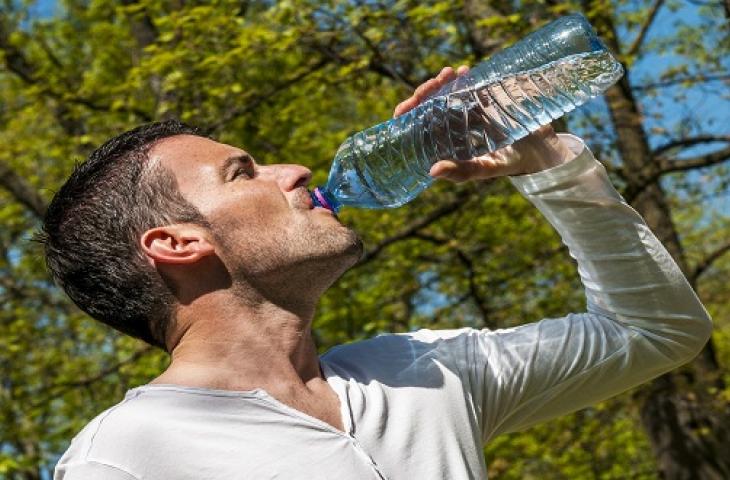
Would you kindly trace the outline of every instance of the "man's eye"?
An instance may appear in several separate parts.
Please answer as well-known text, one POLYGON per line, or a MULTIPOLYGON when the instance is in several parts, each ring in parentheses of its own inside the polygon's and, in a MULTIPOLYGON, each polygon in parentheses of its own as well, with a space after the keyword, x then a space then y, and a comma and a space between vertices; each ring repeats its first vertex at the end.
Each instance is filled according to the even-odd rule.
POLYGON ((251 174, 250 173, 247 169, 243 168, 238 168, 234 173, 232 178, 234 179, 239 178, 251 178, 251 174))

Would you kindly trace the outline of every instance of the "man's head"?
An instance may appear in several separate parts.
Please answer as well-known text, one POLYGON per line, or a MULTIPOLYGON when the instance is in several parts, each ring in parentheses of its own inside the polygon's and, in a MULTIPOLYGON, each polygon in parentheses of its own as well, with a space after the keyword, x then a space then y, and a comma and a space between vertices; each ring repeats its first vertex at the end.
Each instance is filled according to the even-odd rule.
POLYGON ((50 203, 43 228, 47 264, 54 278, 78 306, 93 317, 121 331, 163 348, 171 319, 181 301, 180 294, 190 284, 214 281, 200 276, 212 272, 198 267, 213 257, 234 285, 241 283, 264 289, 272 288, 287 278, 299 278, 307 268, 318 274, 316 266, 341 272, 355 261, 362 250, 358 238, 326 211, 312 208, 305 187, 310 175, 306 168, 290 165, 258 166, 246 152, 199 135, 195 129, 175 121, 144 125, 109 140, 78 166, 50 203))

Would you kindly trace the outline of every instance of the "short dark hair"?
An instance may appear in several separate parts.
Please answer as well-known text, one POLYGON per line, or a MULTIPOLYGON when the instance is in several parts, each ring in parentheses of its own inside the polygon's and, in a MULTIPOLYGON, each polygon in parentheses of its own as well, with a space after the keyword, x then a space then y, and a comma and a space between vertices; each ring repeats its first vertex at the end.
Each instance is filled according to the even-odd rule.
POLYGON ((64 289, 77 306, 94 318, 122 332, 164 349, 166 335, 176 304, 173 294, 155 269, 148 263, 141 250, 138 239, 147 229, 173 223, 193 223, 209 227, 200 211, 182 197, 173 174, 161 165, 148 163, 148 153, 155 143, 164 138, 179 135, 201 135, 198 129, 174 120, 143 125, 110 139, 91 154, 87 160, 77 166, 66 182, 55 195, 46 212, 41 237, 45 246, 46 264, 55 282, 64 289))

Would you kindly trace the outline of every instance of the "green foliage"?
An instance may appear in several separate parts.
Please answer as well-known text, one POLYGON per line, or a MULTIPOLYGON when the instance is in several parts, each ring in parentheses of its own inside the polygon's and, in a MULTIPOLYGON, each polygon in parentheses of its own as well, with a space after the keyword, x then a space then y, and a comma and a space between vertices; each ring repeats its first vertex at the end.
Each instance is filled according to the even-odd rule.
MULTIPOLYGON (((473 2, 394 0, 367 1, 215 1, 211 2, 66 0, 53 18, 30 18, 28 5, 5 2, 6 14, 0 17, 0 165, 7 165, 46 203, 77 162, 108 137, 147 121, 176 117, 201 126, 224 142, 242 146, 263 162, 303 163, 314 171, 314 183, 323 182, 336 147, 349 133, 389 118, 395 105, 442 66, 476 62, 474 33, 487 32, 494 48, 508 44, 554 16, 584 8, 591 19, 607 15, 625 34, 597 22, 601 34, 627 48, 645 20, 651 2, 488 2, 478 18, 469 13, 473 2)), ((314 327, 321 349, 388 331, 468 326, 502 328, 583 308, 583 298, 575 267, 553 230, 504 180, 459 186, 437 184, 410 205, 393 211, 346 211, 341 218, 361 233, 369 253, 366 260, 346 274, 322 299, 314 327), (417 230, 409 227, 450 204, 461 205, 417 230)), ((47 474, 76 431, 100 411, 120 400, 126 389, 147 382, 165 367, 165 356, 98 325, 79 312, 47 279, 39 246, 31 240, 40 220, 22 197, 0 186, 0 477, 47 474)), ((625 396, 515 435, 495 439, 486 452, 492 478, 656 478, 648 441, 639 427, 636 400, 625 396)), ((724 72, 723 55, 727 53, 727 30, 717 26, 720 8, 702 7, 699 25, 678 21, 674 34, 650 37, 636 54, 622 57, 631 67, 640 66, 648 54, 677 54, 682 61, 658 69, 650 79, 633 78, 644 83, 680 81, 679 97, 701 87, 693 77, 724 72)), ((696 266, 727 241, 727 216, 706 196, 710 187, 719 198, 727 198, 727 170, 720 165, 706 171, 712 181, 681 173, 665 182, 689 262, 696 266)), ((716 320, 718 353, 726 384, 730 384, 730 312, 725 285, 730 261, 725 255, 706 269, 697 286, 716 320)), ((621 166, 610 117, 594 105, 568 116, 569 129, 584 137, 606 163, 621 166)), ((652 141, 657 145, 677 136, 702 133, 702 125, 689 130, 683 118, 657 118, 652 141)), ((658 87, 636 90, 637 101, 650 103, 665 94, 658 87)), ((730 402, 730 391, 715 392, 720 401, 730 402)))
POLYGON ((657 479, 647 440, 636 424, 636 408, 626 395, 533 428, 528 434, 513 434, 497 438, 487 449, 489 477, 514 480, 554 478, 618 480, 628 478, 647 480, 657 479))

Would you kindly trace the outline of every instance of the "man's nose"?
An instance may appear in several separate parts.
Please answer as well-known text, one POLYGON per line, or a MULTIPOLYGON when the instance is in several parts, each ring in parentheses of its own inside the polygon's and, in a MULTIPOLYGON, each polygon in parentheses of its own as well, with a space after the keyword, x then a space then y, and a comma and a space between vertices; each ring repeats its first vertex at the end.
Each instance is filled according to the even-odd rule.
POLYGON ((281 189, 288 192, 300 187, 307 187, 312 177, 312 172, 304 166, 292 164, 278 164, 264 167, 270 169, 268 173, 272 173, 275 179, 281 189))

